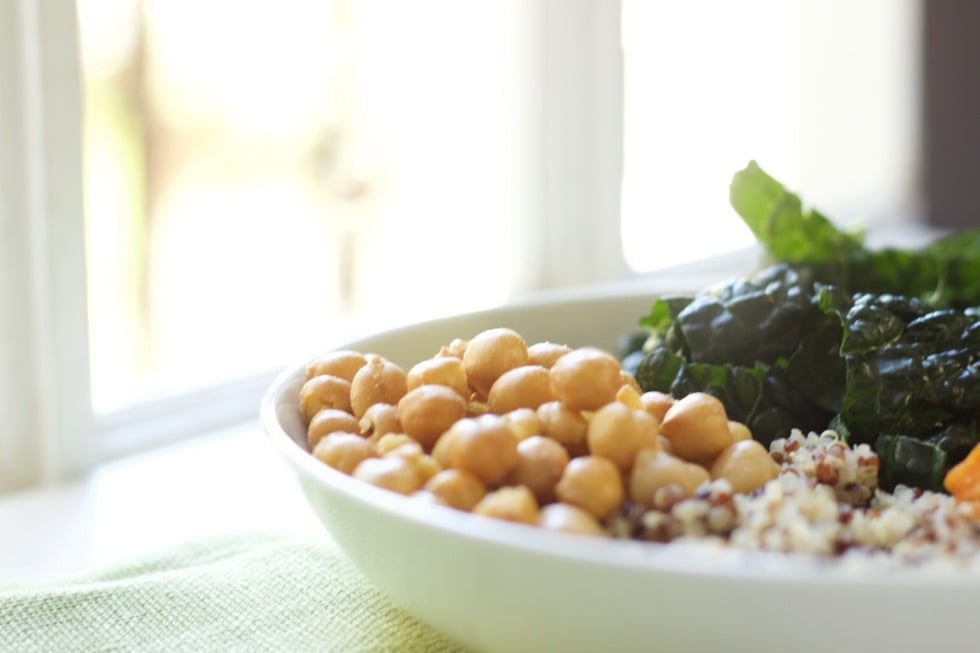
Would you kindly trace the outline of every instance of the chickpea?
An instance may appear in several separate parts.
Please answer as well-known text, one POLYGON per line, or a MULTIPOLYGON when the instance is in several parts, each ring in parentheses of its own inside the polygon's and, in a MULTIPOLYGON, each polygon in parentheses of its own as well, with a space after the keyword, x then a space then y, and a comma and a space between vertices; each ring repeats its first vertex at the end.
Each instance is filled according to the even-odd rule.
POLYGON ((569 461, 569 457, 565 448, 553 439, 539 435, 535 435, 518 442, 517 449, 519 460, 517 465, 508 475, 505 480, 506 484, 524 486, 531 490, 539 504, 543 505, 554 501, 555 487, 561 478, 564 470, 569 461))
POLYGON ((308 442, 311 449, 325 436, 334 432, 358 432, 358 422, 349 412, 334 408, 323 408, 314 415, 309 424, 307 432, 308 442))
POLYGON ((517 447, 518 442, 512 430, 500 416, 488 414, 479 417, 465 418, 456 422, 447 433, 451 438, 448 450, 449 467, 463 469, 472 473, 484 483, 491 486, 499 484, 519 462, 517 447))
POLYGON ((559 358, 552 366, 549 371, 556 395, 569 409, 579 411, 593 411, 614 400, 617 392, 621 386, 620 374, 621 370, 618 360, 608 353, 598 349, 587 347, 574 350, 559 358))
POLYGON ((440 348, 440 350, 435 357, 453 357, 462 360, 468 345, 468 341, 462 339, 456 338, 447 345, 440 348))
POLYGON ((637 456, 629 480, 629 494, 632 501, 649 508, 655 508, 655 493, 662 488, 673 486, 678 489, 682 497, 690 498, 701 484, 710 481, 709 472, 699 465, 687 462, 671 454, 649 450, 643 450, 637 456))
POLYGON ((493 384, 489 390, 487 403, 489 411, 499 414, 506 413, 519 408, 528 408, 535 409, 542 404, 556 399, 552 386, 549 372, 546 368, 536 365, 524 365, 504 372, 493 384))
POLYGON ((711 477, 715 479, 723 478, 729 481, 734 492, 741 493, 748 493, 760 487, 777 476, 780 470, 779 465, 773 460, 764 446, 760 443, 751 439, 737 441, 733 443, 720 453, 710 468, 711 477))
POLYGON ((540 510, 538 524, 545 529, 559 531, 573 534, 609 537, 609 533, 604 529, 592 514, 576 506, 563 503, 553 503, 545 506, 540 510))
POLYGON ((477 400, 474 395, 468 403, 467 406, 467 417, 474 417, 486 414, 490 412, 486 402, 477 400))
POLYGON ((733 420, 729 420, 729 429, 732 435, 733 441, 735 442, 752 439, 752 435, 750 429, 743 423, 733 420))
POLYGON ((470 392, 466 373, 461 359, 450 356, 438 357, 422 361, 411 367, 407 373, 407 390, 410 391, 422 385, 440 385, 449 387, 465 399, 469 398, 470 392))
POLYGON ((483 482, 471 473, 461 469, 444 469, 433 476, 426 482, 424 489, 438 497, 448 506, 465 511, 471 511, 486 494, 487 490, 483 482))
POLYGON ((504 520, 532 525, 536 525, 538 521, 538 506, 532 493, 526 487, 504 487, 486 495, 473 509, 473 513, 504 520))
POLYGON ((536 412, 541 426, 542 434, 552 438, 564 446, 571 457, 588 454, 587 432, 588 428, 588 422, 580 413, 569 409, 565 404, 559 401, 553 401, 540 405, 536 412))
POLYGON ((426 482, 441 470, 441 466, 429 455, 425 454, 421 446, 418 442, 412 441, 394 447, 382 454, 382 457, 398 457, 405 460, 415 467, 423 483, 426 482))
POLYGON ((560 357, 572 351, 572 348, 568 346, 545 341, 532 344, 528 348, 528 363, 534 365, 539 365, 546 368, 550 368, 560 357))
POLYGON ((511 428, 518 440, 523 440, 534 435, 539 435, 543 433, 542 426, 535 410, 528 408, 518 408, 502 415, 503 419, 511 428))
POLYGON ((587 433, 590 454, 601 456, 613 462, 625 475, 632 467, 638 451, 645 449, 659 450, 660 446, 657 438, 659 425, 654 417, 642 410, 635 410, 617 401, 613 401, 596 411, 589 422, 587 433))
POLYGON ((600 521, 604 520, 619 508, 624 499, 623 479, 618 467, 608 459, 590 455, 572 459, 566 467, 560 480, 555 489, 556 495, 561 502, 574 505, 587 511, 600 521))
POLYGON ((508 328, 495 328, 481 332, 469 341, 462 359, 470 386, 482 397, 486 397, 495 381, 506 371, 527 364, 528 355, 525 340, 515 331, 508 328))
POLYGON ((368 408, 358 422, 359 431, 364 436, 376 441, 388 433, 403 433, 396 406, 386 403, 375 403, 368 408))
POLYGON ((648 391, 641 394, 640 400, 645 410, 655 417, 661 424, 668 410, 674 403, 674 398, 667 394, 656 391, 648 391))
POLYGON ((418 444, 415 439, 403 433, 388 433, 375 440, 375 445, 378 452, 382 456, 397 448, 407 444, 418 444))
POLYGON ((355 374, 366 362, 366 358, 362 353, 348 350, 340 350, 325 353, 308 364, 306 372, 306 381, 321 375, 332 375, 351 382, 355 374))
POLYGON ((376 458, 378 454, 373 444, 355 433, 335 432, 324 436, 314 448, 312 452, 315 458, 329 466, 346 474, 351 474, 360 463, 369 458, 376 458))
POLYGON ((435 458, 442 468, 447 469, 452 467, 452 451, 456 438, 456 434, 460 429, 456 429, 452 427, 437 439, 431 451, 431 455, 435 458))
POLYGON ((615 401, 625 405, 632 409, 645 410, 640 398, 640 393, 632 385, 625 384, 620 387, 615 396, 615 401))
POLYGON ((419 441, 425 449, 431 449, 437 439, 457 421, 465 416, 467 407, 466 401, 452 389, 442 385, 422 385, 406 393, 399 401, 397 407, 398 416, 404 432, 419 441))
POLYGON ((304 383, 300 390, 299 397, 301 415, 305 424, 309 424, 315 414, 324 408, 333 408, 349 412, 351 408, 351 383, 341 378, 327 374, 317 376, 304 383))
POLYGON ((660 426, 660 432, 670 440, 674 454, 687 461, 707 464, 729 445, 733 440, 724 406, 720 400, 712 395, 702 392, 694 392, 676 401, 668 410, 660 426))
POLYGON ((635 377, 624 370, 621 370, 620 375, 620 385, 629 387, 637 393, 637 395, 642 394, 642 391, 635 377))
POLYGON ((350 384, 350 403, 353 414, 359 419, 363 417, 368 408, 377 403, 396 404, 407 391, 406 373, 400 366, 379 356, 369 356, 366 364, 358 370, 350 384))
POLYGON ((353 471, 352 476, 361 481, 404 495, 411 495, 422 487, 423 481, 414 465, 408 460, 396 456, 383 458, 368 458, 362 461, 353 471))

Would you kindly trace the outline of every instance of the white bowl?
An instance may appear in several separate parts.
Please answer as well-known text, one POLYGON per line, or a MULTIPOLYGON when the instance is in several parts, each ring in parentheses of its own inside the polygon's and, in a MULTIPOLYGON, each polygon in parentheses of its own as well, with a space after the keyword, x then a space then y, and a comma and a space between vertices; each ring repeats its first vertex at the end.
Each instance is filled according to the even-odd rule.
MULTIPOLYGON (((944 653, 979 650, 975 607, 980 604, 980 580, 976 576, 915 569, 891 570, 821 561, 803 556, 740 552, 711 547, 604 540, 551 532, 431 506, 358 482, 316 461, 309 453, 297 403, 305 366, 286 370, 268 390, 261 407, 262 420, 271 440, 295 471, 307 498, 331 535, 373 583, 407 611, 475 651, 510 653, 552 651, 593 653, 599 651, 767 652, 920 651, 940 646, 944 653)), ((469 338, 485 328, 508 326, 522 333, 529 342, 544 340, 614 349, 618 338, 635 326, 654 300, 648 291, 597 294, 480 312, 399 329, 328 347, 380 353, 405 367, 429 357, 454 338, 469 338)))

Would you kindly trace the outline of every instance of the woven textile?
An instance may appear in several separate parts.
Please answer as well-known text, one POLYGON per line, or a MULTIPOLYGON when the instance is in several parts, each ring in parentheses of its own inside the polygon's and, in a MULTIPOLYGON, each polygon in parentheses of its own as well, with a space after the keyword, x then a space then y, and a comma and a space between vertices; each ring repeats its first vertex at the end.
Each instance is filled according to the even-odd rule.
POLYGON ((255 535, 251 534, 189 543, 152 556, 55 583, 0 585, 0 650, 7 652, 139 651, 250 652, 360 651, 445 652, 461 650, 452 642, 395 606, 369 582, 327 538, 307 536, 255 535))

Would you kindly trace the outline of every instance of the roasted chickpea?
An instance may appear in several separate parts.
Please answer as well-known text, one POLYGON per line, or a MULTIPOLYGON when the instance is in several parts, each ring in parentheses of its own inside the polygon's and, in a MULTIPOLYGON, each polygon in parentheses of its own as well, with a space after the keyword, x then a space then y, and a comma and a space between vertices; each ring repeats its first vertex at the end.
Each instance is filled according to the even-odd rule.
POLYGON ((648 391, 640 394, 640 400, 645 410, 656 418, 661 424, 667 412, 674 402, 674 398, 667 394, 656 391, 648 391))
POLYGON ((520 441, 517 446, 519 460, 516 467, 509 473, 505 480, 506 485, 522 485, 531 490, 539 504, 544 505, 554 500, 555 488, 569 460, 568 454, 564 447, 551 438, 536 435, 520 441))
POLYGON ((466 373, 461 359, 451 356, 445 356, 425 360, 415 364, 407 371, 407 390, 410 391, 422 385, 439 385, 449 387, 465 399, 469 399, 470 391, 466 373))
POLYGON ((710 481, 709 472, 699 465, 687 462, 671 454, 645 449, 638 454, 629 478, 629 494, 632 501, 649 508, 656 508, 655 496, 657 491, 668 486, 675 486, 681 497, 690 498, 701 484, 710 481))
POLYGON ((741 440, 733 443, 719 454, 712 465, 710 472, 713 479, 723 478, 729 481, 733 491, 739 493, 748 493, 760 487, 777 476, 780 470, 779 465, 775 462, 762 444, 753 440, 741 440))
POLYGON ((640 393, 632 386, 628 384, 623 384, 616 393, 615 400, 618 402, 627 406, 632 409, 645 410, 645 409, 640 399, 640 393))
POLYGON ((735 442, 752 439, 752 435, 750 429, 743 423, 733 420, 729 420, 729 429, 735 442))
POLYGON ((394 447, 383 453, 382 457, 398 457, 404 459, 414 466, 420 477, 423 483, 426 482, 441 470, 441 466, 435 460, 431 455, 425 454, 420 444, 413 441, 394 447))
POLYGON ((422 487, 423 481, 416 468, 411 462, 401 457, 392 456, 383 458, 367 458, 357 465, 352 474, 354 478, 367 483, 405 495, 411 495, 422 487))
POLYGON ((304 383, 300 390, 299 397, 301 415, 304 421, 308 425, 315 414, 324 408, 332 408, 350 412, 351 408, 351 383, 339 377, 323 374, 312 378, 304 383))
POLYGON ((562 476, 555 489, 556 496, 562 502, 574 505, 587 511, 600 521, 604 520, 620 507, 624 499, 623 479, 618 467, 614 463, 603 457, 590 455, 572 459, 566 466, 562 476))
POLYGON ((356 467, 364 460, 377 457, 378 454, 373 444, 356 433, 335 432, 327 435, 320 440, 312 451, 314 457, 331 467, 346 474, 351 474, 356 467))
POLYGON ((588 450, 587 436, 588 422, 579 412, 571 410, 563 403, 558 400, 540 405, 536 412, 541 426, 542 434, 548 436, 563 445, 572 457, 586 454, 588 450))
POLYGON ((528 408, 518 408, 502 415, 503 418, 511 428, 518 440, 523 440, 534 435, 541 435, 543 432, 541 423, 535 410, 528 408))
POLYGON ((433 476, 426 482, 424 489, 439 497, 447 505, 460 510, 469 511, 486 495, 487 489, 483 482, 471 473, 461 469, 444 469, 433 476))
POLYGON ((492 385, 488 394, 487 404, 490 411, 499 414, 506 413, 521 408, 528 408, 535 409, 542 404, 556 399, 552 386, 548 369, 537 365, 524 365, 504 372, 492 385))
POLYGON ((403 433, 396 406, 386 403, 375 403, 368 408, 358 422, 359 431, 364 436, 376 441, 388 433, 403 433))
POLYGON ((485 401, 480 401, 473 395, 467 405, 467 417, 474 417, 486 414, 490 411, 485 401))
POLYGON ((452 460, 451 455, 453 446, 455 442, 455 434, 461 429, 455 429, 452 427, 440 436, 431 450, 431 454, 443 468, 452 468, 452 460))
POLYGON ((415 439, 403 433, 387 433, 382 436, 374 440, 377 451, 382 456, 397 448, 407 444, 415 444, 421 447, 415 439))
POLYGON ((694 392, 676 401, 668 410, 660 426, 660 432, 670 440, 674 454, 687 461, 708 464, 733 441, 728 419, 724 406, 720 400, 712 395, 702 392, 694 392))
POLYGON ((316 413, 311 420, 307 429, 308 443, 311 449, 325 436, 334 432, 345 432, 356 433, 359 427, 356 418, 346 411, 334 408, 323 408, 316 413))
POLYGON ((572 348, 566 345, 549 342, 545 341, 532 344, 528 348, 528 363, 534 365, 539 365, 546 368, 550 368, 560 357, 572 351, 572 348))
POLYGON ((517 447, 518 442, 512 430, 500 416, 488 414, 479 417, 465 418, 456 422, 443 437, 450 436, 450 444, 446 455, 449 461, 448 467, 463 469, 470 472, 486 484, 492 486, 499 484, 519 462, 517 447))
POLYGON ((350 385, 350 403, 353 414, 360 419, 371 406, 377 403, 397 404, 407 390, 406 372, 398 365, 379 356, 373 355, 368 357, 367 363, 357 371, 350 385))
POLYGON ((532 493, 526 487, 504 487, 488 494, 472 509, 473 513, 504 520, 532 525, 536 525, 538 521, 538 506, 532 493))
POLYGON ((555 394, 569 409, 579 411, 593 411, 614 400, 617 392, 621 386, 621 368, 617 359, 610 354, 596 348, 584 347, 572 351, 559 358, 552 366, 549 371, 555 394))
POLYGON ((422 385, 406 393, 399 401, 397 406, 398 416, 404 432, 419 441, 425 449, 431 449, 437 439, 457 421, 466 415, 467 402, 457 393, 449 387, 441 385, 422 385))
POLYGON ((321 355, 308 364, 306 372, 306 381, 320 375, 330 375, 338 377, 350 382, 355 374, 366 362, 366 358, 363 353, 347 350, 338 350, 321 355))
POLYGON ((625 386, 630 388, 635 391, 638 395, 642 394, 642 390, 634 376, 623 370, 620 371, 620 382, 621 386, 625 386))
POLYGON ((517 331, 507 328, 495 328, 481 332, 469 341, 462 359, 470 386, 482 397, 486 397, 495 381, 506 371, 527 364, 528 356, 526 343, 517 331))
POLYGON ((439 352, 436 355, 436 357, 453 357, 462 360, 469 342, 463 339, 456 338, 447 345, 441 347, 439 352))
POLYGON ((611 460, 625 475, 632 468, 635 457, 640 450, 646 449, 659 450, 660 446, 657 438, 659 426, 656 419, 645 411, 633 409, 616 400, 607 404, 594 413, 588 424, 587 439, 590 453, 611 460))
POLYGON ((581 535, 587 535, 603 537, 609 537, 609 533, 604 529, 592 514, 576 506, 563 503, 553 503, 543 507, 539 513, 538 525, 546 529, 581 535))

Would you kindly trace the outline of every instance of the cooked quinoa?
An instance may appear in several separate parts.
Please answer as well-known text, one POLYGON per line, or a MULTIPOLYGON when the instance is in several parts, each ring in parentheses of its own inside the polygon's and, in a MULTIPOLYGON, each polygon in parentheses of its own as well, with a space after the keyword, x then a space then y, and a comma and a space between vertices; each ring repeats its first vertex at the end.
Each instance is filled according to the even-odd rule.
POLYGON ((970 515, 970 506, 957 503, 951 496, 902 486, 888 493, 877 486, 878 458, 867 444, 849 447, 832 431, 806 434, 796 429, 788 438, 776 440, 770 445, 770 455, 782 466, 778 476, 750 494, 735 494, 724 478, 702 485, 692 498, 685 499, 667 491, 659 493, 654 510, 626 502, 621 511, 607 522, 614 537, 663 542, 714 542, 737 549, 852 557, 888 554, 893 562, 920 563, 938 560, 980 564, 980 524, 970 515))

